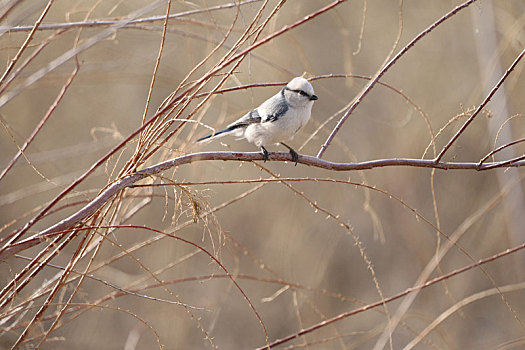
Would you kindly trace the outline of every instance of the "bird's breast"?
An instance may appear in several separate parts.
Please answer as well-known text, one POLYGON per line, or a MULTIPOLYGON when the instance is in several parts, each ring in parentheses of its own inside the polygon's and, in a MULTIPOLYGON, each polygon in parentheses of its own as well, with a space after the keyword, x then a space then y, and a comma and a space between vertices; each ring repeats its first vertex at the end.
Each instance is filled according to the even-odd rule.
POLYGON ((293 109, 289 109, 285 115, 274 120, 250 125, 245 132, 245 136, 248 141, 260 146, 268 145, 286 141, 293 137, 297 131, 303 127, 309 121, 311 108, 309 108, 293 109))

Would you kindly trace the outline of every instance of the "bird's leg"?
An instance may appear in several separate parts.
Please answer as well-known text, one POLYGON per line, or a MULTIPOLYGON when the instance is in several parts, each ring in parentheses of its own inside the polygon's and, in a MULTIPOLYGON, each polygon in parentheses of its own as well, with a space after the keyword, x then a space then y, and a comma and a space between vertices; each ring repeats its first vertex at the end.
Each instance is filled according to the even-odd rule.
POLYGON ((281 141, 281 145, 286 146, 284 147, 288 148, 289 152, 291 155, 292 159, 295 163, 295 167, 297 165, 299 158, 299 154, 293 149, 289 146, 282 142, 281 141))
POLYGON ((261 146, 261 150, 263 154, 263 159, 265 163, 267 161, 269 157, 269 153, 265 148, 264 146, 261 146))

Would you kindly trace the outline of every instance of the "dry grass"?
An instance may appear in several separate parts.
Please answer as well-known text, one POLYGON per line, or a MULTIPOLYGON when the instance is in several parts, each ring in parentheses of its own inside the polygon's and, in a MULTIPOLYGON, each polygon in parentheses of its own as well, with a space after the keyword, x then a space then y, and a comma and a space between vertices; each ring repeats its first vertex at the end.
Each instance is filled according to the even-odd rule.
POLYGON ((5 1, 0 9, 0 55, 6 67, 0 78, 0 119, 4 136, 0 138, 0 279, 0 346, 7 348, 222 348, 396 349, 519 348, 525 343, 523 172, 525 107, 523 76, 525 5, 518 1, 281 1, 247 0, 230 3, 226 1, 5 1), (228 138, 202 146, 195 139, 234 120, 274 93, 291 78, 306 73, 320 99, 314 103, 312 121, 291 141, 302 157, 295 168, 288 153, 273 153, 267 163, 249 143, 228 138))

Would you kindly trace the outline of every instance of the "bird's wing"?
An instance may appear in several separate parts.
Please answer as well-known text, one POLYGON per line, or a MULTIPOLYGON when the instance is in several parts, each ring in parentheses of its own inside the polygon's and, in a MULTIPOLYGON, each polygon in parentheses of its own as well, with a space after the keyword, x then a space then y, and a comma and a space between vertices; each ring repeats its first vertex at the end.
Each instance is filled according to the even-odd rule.
POLYGON ((245 115, 234 122, 228 125, 227 129, 233 130, 239 128, 248 126, 248 125, 261 122, 261 117, 257 109, 255 109, 245 115))
POLYGON ((260 122, 273 122, 277 120, 285 115, 289 108, 288 104, 282 95, 282 91, 276 95, 263 103, 258 109, 259 113, 261 115, 262 121, 260 122))
POLYGON ((255 123, 261 123, 261 118, 258 113, 257 109, 246 114, 234 122, 230 124, 224 129, 198 139, 197 142, 201 142, 206 140, 210 140, 219 137, 230 134, 237 136, 241 136, 243 132, 242 128, 246 128, 249 125, 255 123))
POLYGON ((257 108, 246 114, 237 120, 230 124, 224 129, 216 132, 210 135, 208 135, 197 140, 197 142, 214 139, 214 138, 230 134, 241 136, 245 128, 252 124, 255 124, 267 122, 274 122, 285 115, 289 108, 284 98, 284 89, 280 92, 267 100, 257 108))

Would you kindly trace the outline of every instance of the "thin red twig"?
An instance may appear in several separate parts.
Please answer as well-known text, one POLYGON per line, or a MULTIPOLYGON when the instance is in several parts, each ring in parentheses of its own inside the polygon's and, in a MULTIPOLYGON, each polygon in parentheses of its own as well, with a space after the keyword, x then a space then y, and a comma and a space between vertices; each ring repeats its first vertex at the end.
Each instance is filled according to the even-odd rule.
MULTIPOLYGON (((525 244, 520 245, 509 249, 487 258, 479 260, 476 262, 428 281, 421 285, 409 288, 402 292, 395 295, 347 312, 345 312, 311 326, 290 335, 274 341, 269 345, 272 347, 283 344, 301 336, 319 329, 338 321, 362 312, 381 306, 385 303, 388 303, 403 297, 411 293, 415 292, 452 277, 502 257, 516 252, 525 248, 525 244)), ((257 349, 258 350, 266 349, 266 344, 265 346, 257 349)))
MULTIPOLYGON (((228 60, 219 65, 195 82, 180 94, 175 97, 153 116, 125 138, 116 146, 97 161, 83 174, 61 192, 32 219, 25 224, 20 230, 12 234, 9 240, 0 250, 0 258, 11 244, 15 242, 37 222, 41 219, 43 215, 53 207, 65 196, 79 184, 85 180, 93 171, 105 162, 133 138, 158 119, 158 116, 164 114, 170 110, 174 104, 185 96, 201 83, 238 59, 246 55, 256 48, 270 41, 276 37, 314 18, 340 4, 347 0, 338 0, 306 16, 302 19, 284 27, 280 30, 273 33, 249 46, 249 47, 233 56, 228 60)), ((75 55, 95 43, 89 40, 76 50, 71 50, 67 57, 75 55)), ((111 32, 99 36, 94 37, 98 40, 111 34, 111 32)), ((109 29, 116 30, 124 24, 109 29)))
POLYGON ((49 108, 47 112, 35 128, 32 133, 25 142, 19 149, 16 155, 12 158, 10 162, 4 169, 0 175, 0 181, 9 171, 23 153, 31 143, 47 121, 51 116, 54 111, 64 96, 67 90, 78 73, 79 68, 77 65, 74 70, 66 82, 63 86, 59 94, 53 103, 49 108))
POLYGON ((54 0, 49 0, 46 6, 42 12, 40 16, 32 27, 31 31, 22 45, 15 56, 12 60, 0 79, 0 85, 2 84, 8 75, 12 70, 27 47, 32 39, 37 29, 47 14, 54 0))

